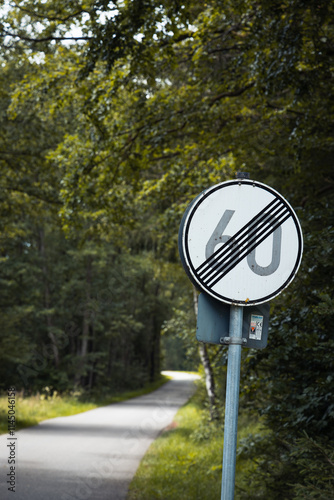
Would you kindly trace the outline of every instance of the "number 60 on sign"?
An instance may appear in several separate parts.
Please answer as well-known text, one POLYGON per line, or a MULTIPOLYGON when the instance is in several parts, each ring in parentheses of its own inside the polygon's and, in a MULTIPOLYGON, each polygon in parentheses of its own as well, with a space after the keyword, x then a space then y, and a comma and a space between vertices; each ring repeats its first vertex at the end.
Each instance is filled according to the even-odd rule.
POLYGON ((179 233, 179 249, 182 263, 190 279, 199 289, 224 302, 239 305, 254 305, 268 301, 280 293, 293 279, 300 265, 303 246, 302 234, 299 222, 295 213, 287 201, 273 189, 259 182, 247 180, 236 180, 221 183, 208 189, 202 193, 190 204, 183 217, 179 233))

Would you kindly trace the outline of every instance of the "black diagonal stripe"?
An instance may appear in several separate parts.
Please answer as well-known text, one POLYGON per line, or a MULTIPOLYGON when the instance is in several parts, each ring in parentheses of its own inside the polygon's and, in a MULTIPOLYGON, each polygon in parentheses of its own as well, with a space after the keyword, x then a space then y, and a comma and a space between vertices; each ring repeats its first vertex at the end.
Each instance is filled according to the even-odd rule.
MULTIPOLYGON (((258 223, 262 215, 266 216, 265 212, 271 208, 276 204, 282 204, 281 199, 275 198, 255 216, 243 227, 229 239, 229 244, 235 239, 242 235, 243 231, 247 233, 248 228, 253 225, 258 223)), ((215 252, 196 269, 196 273, 197 272, 206 265, 210 265, 210 260, 215 260, 218 255, 225 250, 225 244, 215 252)))
POLYGON ((215 263, 217 259, 223 257, 223 255, 231 249, 231 244, 238 243, 247 235, 249 231, 254 229, 261 221, 267 218, 271 214, 267 210, 272 210, 283 205, 280 199, 275 198, 255 216, 251 220, 229 239, 227 243, 226 243, 215 252, 199 266, 196 270, 196 272, 202 271, 199 273, 202 274, 205 272, 205 268, 210 269, 215 263))
POLYGON ((218 276, 220 276, 227 269, 231 271, 236 264, 246 256, 252 251, 253 245, 257 246, 265 239, 274 231, 273 227, 275 228, 282 224, 286 219, 285 217, 290 216, 290 212, 287 209, 279 215, 279 219, 275 219, 274 224, 268 224, 259 232, 253 232, 249 239, 247 241, 247 245, 239 252, 233 252, 229 259, 224 262, 221 262, 216 268, 214 272, 204 280, 205 284, 207 285, 218 276))
POLYGON ((215 259, 207 265, 205 269, 204 267, 199 274, 199 277, 204 280, 211 274, 214 274, 217 268, 224 264, 224 259, 228 251, 230 251, 230 255, 228 257, 229 261, 235 258, 239 252, 239 248, 247 241, 255 235, 258 234, 270 224, 271 220, 277 216, 281 218, 287 209, 284 204, 280 204, 275 207, 273 211, 268 213, 257 219, 250 225, 247 224, 242 230, 242 234, 240 234, 239 238, 231 237, 224 245, 224 251, 215 259), (231 240, 233 242, 234 250, 231 249, 231 240), (247 231, 243 231, 246 227, 247 231))
POLYGON ((291 213, 289 211, 286 216, 281 220, 278 220, 277 223, 272 226, 270 232, 266 234, 261 238, 259 240, 255 239, 255 242, 251 245, 240 255, 238 259, 229 265, 222 273, 218 275, 217 279, 212 283, 211 282, 210 287, 212 287, 217 283, 227 274, 242 260, 251 252, 258 246, 271 234, 290 217, 291 217, 291 213))
POLYGON ((240 250, 240 247, 254 235, 259 233, 266 225, 270 224, 271 219, 277 216, 282 217, 282 212, 286 211, 286 207, 279 199, 279 203, 271 206, 271 212, 263 213, 263 210, 247 224, 225 243, 223 251, 218 257, 211 262, 208 262, 206 266, 200 271, 199 276, 202 279, 207 279, 209 275, 214 275, 218 267, 221 268, 221 265, 224 264, 224 260, 227 256, 227 252, 229 252, 228 261, 232 260, 236 257, 240 250), (235 247, 232 251, 232 244, 235 247), (238 238, 235 237, 239 234, 238 238))

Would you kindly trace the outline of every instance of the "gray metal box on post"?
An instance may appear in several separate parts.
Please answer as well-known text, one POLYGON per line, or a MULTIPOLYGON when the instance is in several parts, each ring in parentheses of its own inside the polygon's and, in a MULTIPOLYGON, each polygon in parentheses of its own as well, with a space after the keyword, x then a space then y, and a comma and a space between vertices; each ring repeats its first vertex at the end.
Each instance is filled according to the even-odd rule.
MULTIPOLYGON (((197 340, 205 343, 220 344, 229 344, 230 310, 230 305, 220 302, 203 292, 199 295, 198 306, 198 313, 196 335, 197 340)), ((267 343, 269 326, 269 311, 270 307, 268 303, 264 303, 259 305, 244 307, 242 331, 242 346, 249 348, 262 349, 266 347, 267 343)))

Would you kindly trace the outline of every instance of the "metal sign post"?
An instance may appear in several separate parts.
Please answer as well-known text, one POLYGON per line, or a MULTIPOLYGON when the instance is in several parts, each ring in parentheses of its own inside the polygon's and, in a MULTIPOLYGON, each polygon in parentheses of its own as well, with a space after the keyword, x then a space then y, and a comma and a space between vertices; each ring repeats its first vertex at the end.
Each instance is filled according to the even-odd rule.
POLYGON ((206 298, 203 302, 203 311, 211 311, 212 321, 207 321, 210 325, 209 331, 203 333, 202 321, 198 321, 198 334, 203 341, 228 344, 228 356, 223 459, 222 487, 221 500, 233 500, 234 495, 241 354, 242 345, 258 348, 265 347, 266 340, 262 340, 262 333, 268 316, 254 311, 250 317, 246 335, 247 339, 243 338, 243 311, 267 302, 282 292, 295 277, 301 261, 303 246, 302 234, 298 218, 289 203, 274 189, 256 181, 249 180, 248 175, 243 175, 234 180, 224 182, 209 188, 196 197, 187 209, 181 222, 179 233, 179 250, 182 264, 191 281, 196 287, 213 300, 230 305, 229 337, 224 337, 225 331, 217 332, 216 323, 225 326, 224 311, 211 304, 206 298))
POLYGON ((225 418, 224 433, 223 464, 222 479, 221 500, 233 500, 234 496, 236 461, 237 437, 238 409, 239 403, 240 368, 241 362, 242 333, 243 313, 243 307, 232 305, 230 309, 230 344, 228 350, 227 379, 226 384, 225 418))

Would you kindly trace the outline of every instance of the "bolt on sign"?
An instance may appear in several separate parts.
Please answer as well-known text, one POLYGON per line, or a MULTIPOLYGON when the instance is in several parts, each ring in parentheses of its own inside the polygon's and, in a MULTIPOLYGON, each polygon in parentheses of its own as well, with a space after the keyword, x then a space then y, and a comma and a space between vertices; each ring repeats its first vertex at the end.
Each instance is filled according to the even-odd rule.
MULTIPOLYGON (((298 219, 290 204, 275 190, 259 182, 246 179, 239 179, 221 183, 205 190, 189 205, 182 219, 179 234, 179 249, 182 263, 190 279, 196 287, 220 301, 230 304, 243 306, 260 304, 269 301, 283 291, 294 278, 300 265, 303 247, 302 233, 298 219)), ((253 323, 254 331, 249 335, 260 336, 260 327, 254 316, 253 323)))

